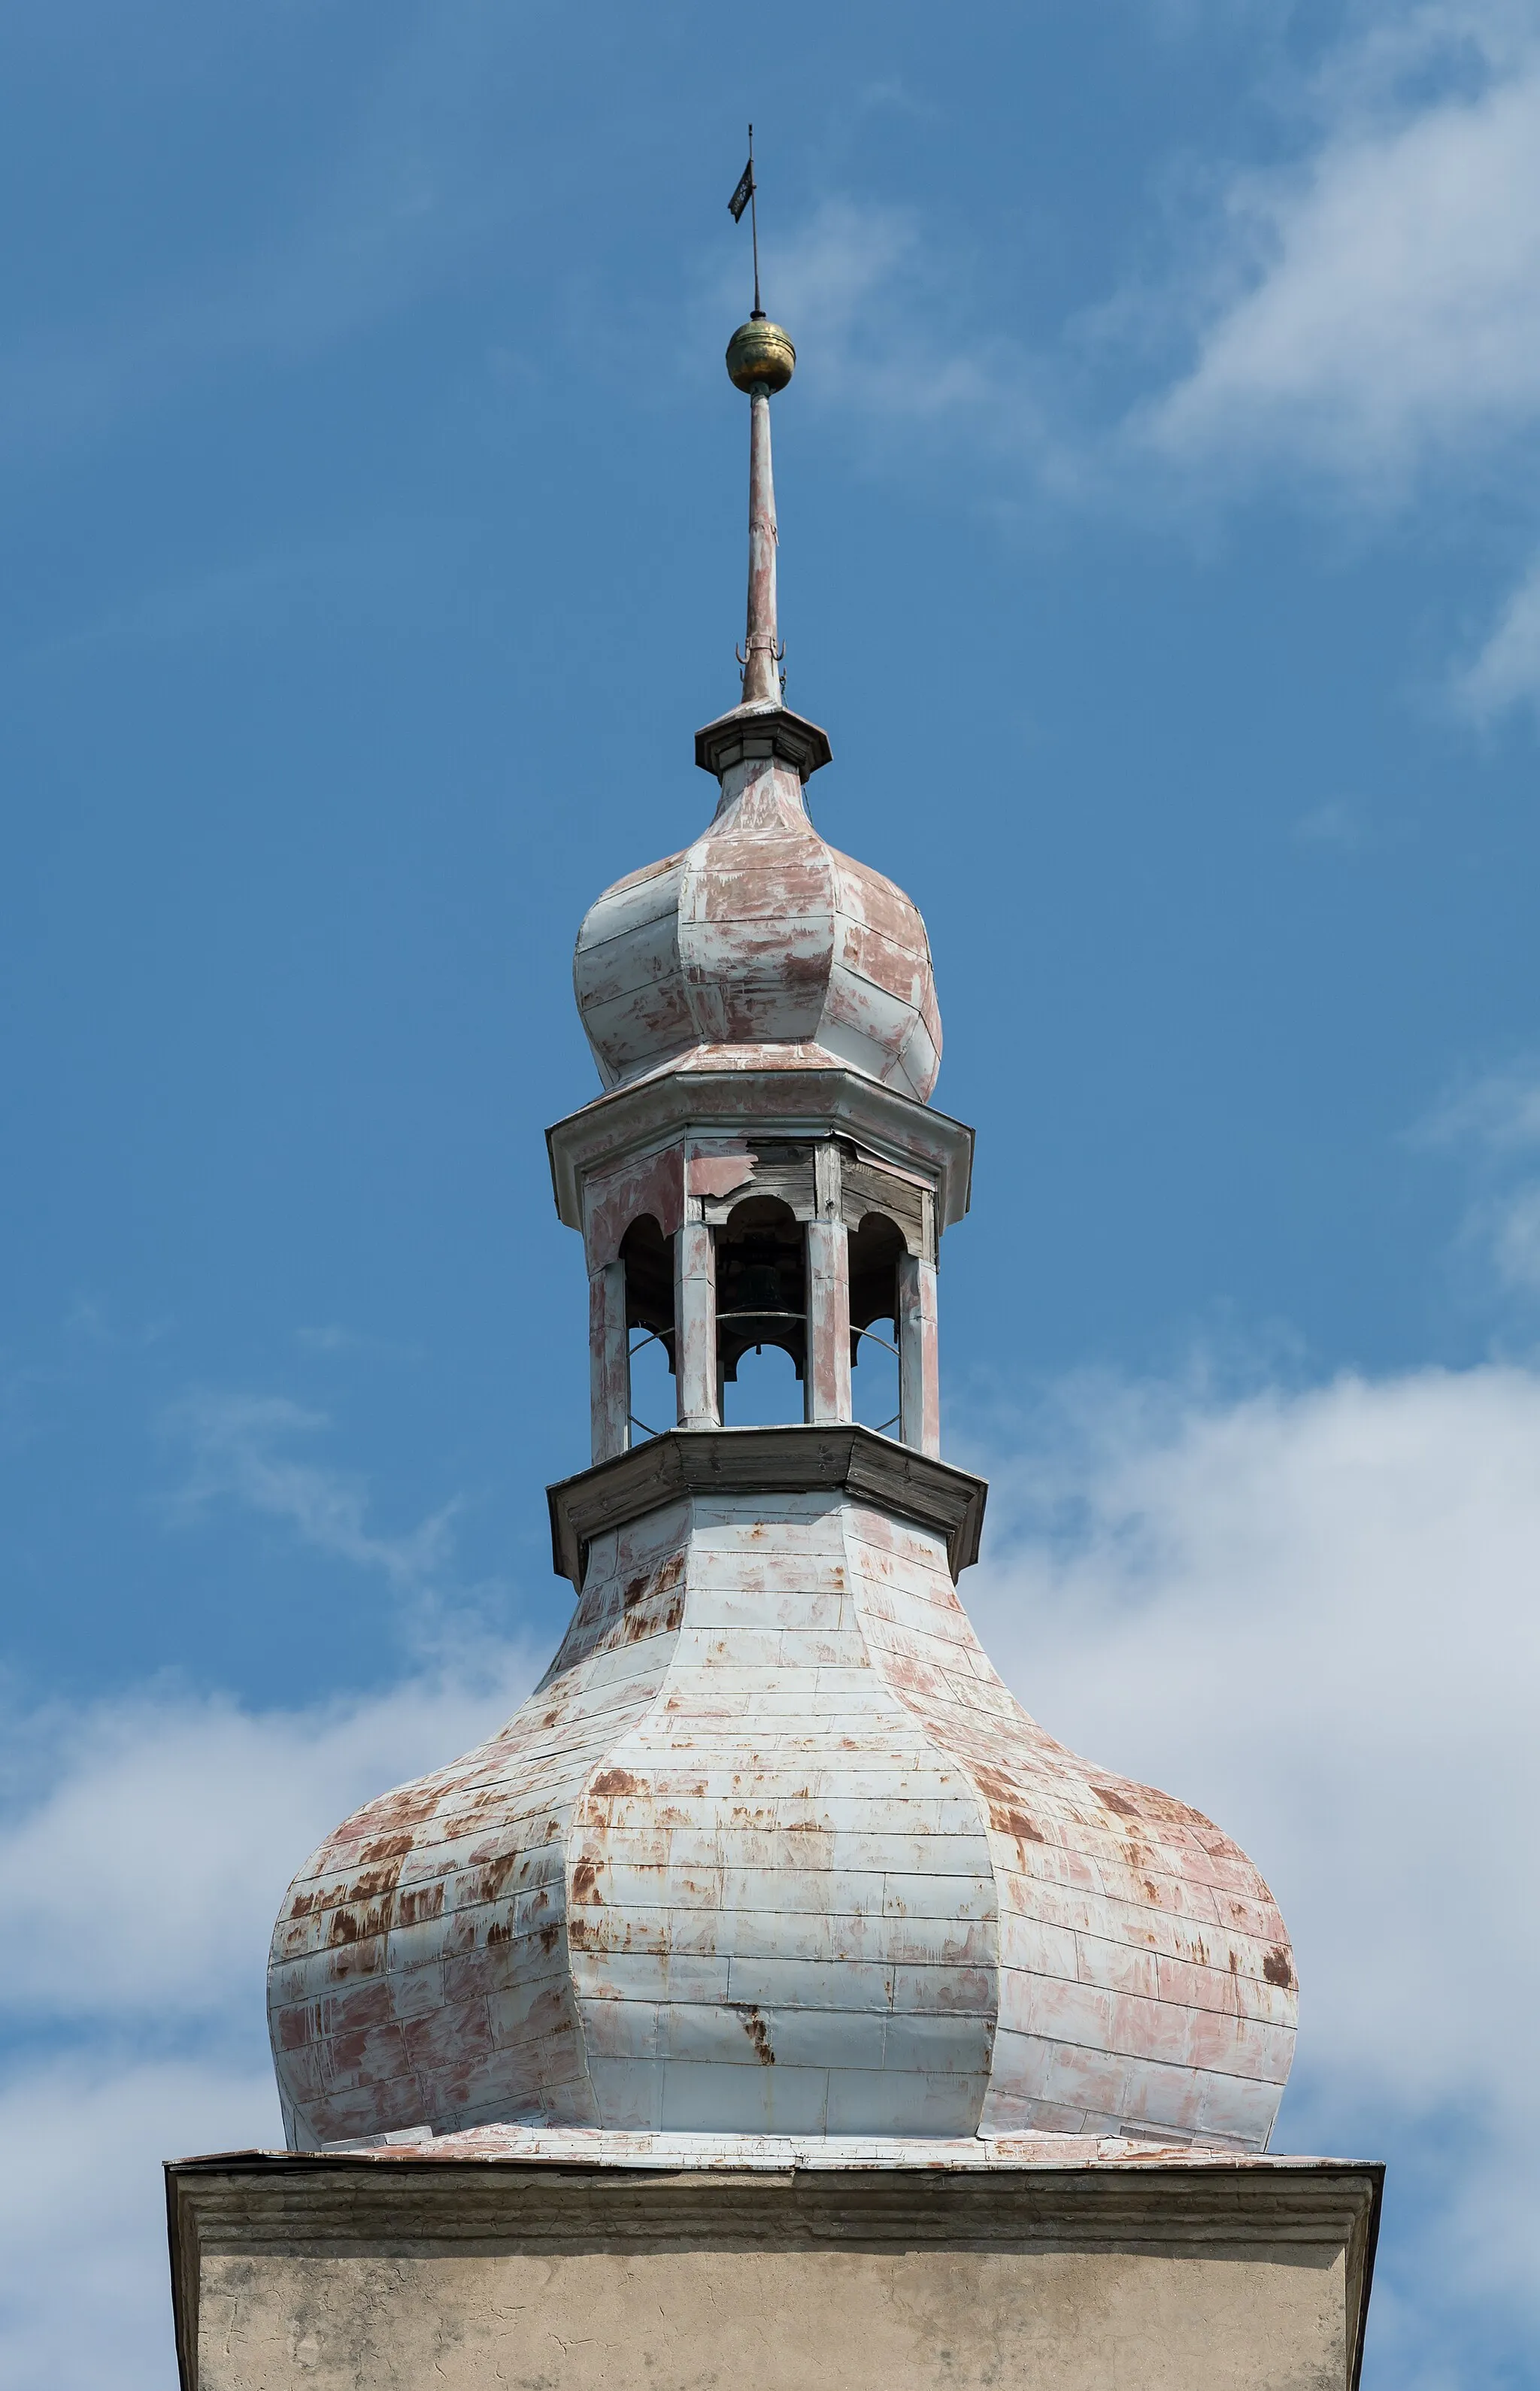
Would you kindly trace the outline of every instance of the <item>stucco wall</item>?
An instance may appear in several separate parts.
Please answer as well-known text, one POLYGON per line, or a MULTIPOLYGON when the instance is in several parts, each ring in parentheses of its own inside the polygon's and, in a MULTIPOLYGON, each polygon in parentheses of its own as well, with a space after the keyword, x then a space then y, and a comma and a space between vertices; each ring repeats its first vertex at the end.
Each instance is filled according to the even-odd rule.
POLYGON ((309 2384, 318 2391, 485 2391, 492 2385, 587 2391, 655 2384, 671 2391, 911 2391, 1044 2385, 1066 2391, 1229 2391, 1264 2384, 1280 2391, 1343 2391, 1345 2266, 1342 2255, 1264 2250, 1238 2259, 1135 2253, 737 2252, 700 2251, 526 2255, 215 2258, 206 2273, 200 2338, 200 2391, 269 2391, 309 2384))

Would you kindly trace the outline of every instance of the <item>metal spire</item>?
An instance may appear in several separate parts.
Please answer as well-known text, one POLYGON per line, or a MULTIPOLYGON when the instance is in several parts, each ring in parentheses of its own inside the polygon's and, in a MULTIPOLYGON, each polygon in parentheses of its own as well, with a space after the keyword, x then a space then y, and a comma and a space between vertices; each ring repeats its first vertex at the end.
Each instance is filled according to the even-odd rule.
POLYGON ((779 667, 784 653, 778 640, 776 585, 777 530, 773 481, 769 398, 789 383, 795 366, 795 349, 783 329, 769 322, 761 304, 757 236, 756 187, 751 123, 749 160, 728 206, 738 222, 746 205, 751 213, 754 266, 754 303, 751 318, 734 334, 725 356, 730 378, 751 399, 750 545, 746 640, 738 659, 742 668, 742 704, 775 708, 783 702, 779 667))

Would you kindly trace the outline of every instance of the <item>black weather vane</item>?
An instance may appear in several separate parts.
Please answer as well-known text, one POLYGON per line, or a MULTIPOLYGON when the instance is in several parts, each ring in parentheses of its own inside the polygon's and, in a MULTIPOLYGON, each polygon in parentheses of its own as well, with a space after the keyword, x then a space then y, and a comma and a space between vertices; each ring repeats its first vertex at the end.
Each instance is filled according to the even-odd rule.
POLYGON ((740 222, 746 206, 750 211, 753 252, 754 296, 751 320, 762 319, 764 313, 761 305, 757 233, 756 186, 752 145, 752 123, 749 126, 749 159, 728 204, 735 222, 740 222))

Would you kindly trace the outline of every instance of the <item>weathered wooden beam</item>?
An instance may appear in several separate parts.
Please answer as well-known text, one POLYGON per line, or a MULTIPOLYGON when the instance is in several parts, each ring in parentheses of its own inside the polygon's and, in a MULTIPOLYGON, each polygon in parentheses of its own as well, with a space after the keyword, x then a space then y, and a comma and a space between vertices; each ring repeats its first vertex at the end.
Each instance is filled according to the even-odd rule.
POLYGON ((807 1359, 804 1381, 805 1418, 811 1423, 841 1423, 853 1419, 848 1232, 841 1215, 841 1156, 837 1143, 828 1139, 814 1148, 815 1217, 806 1227, 807 1359))
POLYGON ((712 1228, 699 1220, 686 1220, 674 1237, 677 1422, 681 1428, 707 1428, 720 1425, 714 1245, 712 1228))
POLYGON ((898 1286, 900 1378, 900 1434, 903 1441, 930 1455, 939 1456, 941 1451, 936 1270, 932 1262, 905 1252, 898 1261, 898 1286))

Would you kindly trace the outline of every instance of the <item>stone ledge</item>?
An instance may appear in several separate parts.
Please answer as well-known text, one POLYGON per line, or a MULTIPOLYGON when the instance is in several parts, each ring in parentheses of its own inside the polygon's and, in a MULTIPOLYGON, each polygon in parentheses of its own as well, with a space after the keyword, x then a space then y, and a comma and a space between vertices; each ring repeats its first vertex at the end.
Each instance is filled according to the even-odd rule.
POLYGON ((944 1534, 953 1581, 978 1557, 987 1481, 857 1425, 674 1429, 547 1488, 555 1570, 581 1589, 591 1540, 686 1494, 840 1492, 944 1534))

